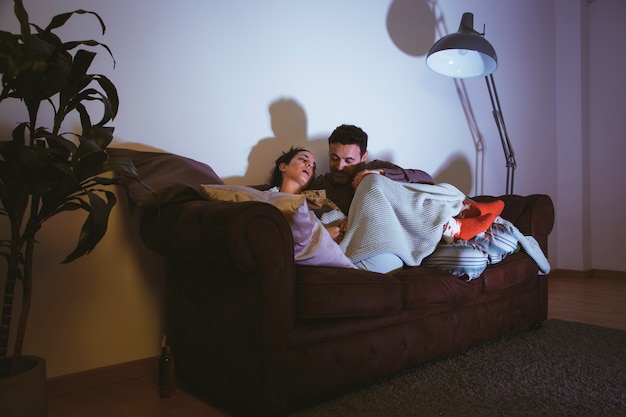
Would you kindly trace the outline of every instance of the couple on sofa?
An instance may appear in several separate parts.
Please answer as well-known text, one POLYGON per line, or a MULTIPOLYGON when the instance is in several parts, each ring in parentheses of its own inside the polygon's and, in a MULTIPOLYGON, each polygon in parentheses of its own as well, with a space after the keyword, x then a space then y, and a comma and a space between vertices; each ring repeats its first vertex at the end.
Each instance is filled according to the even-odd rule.
POLYGON ((422 265, 442 268, 455 275, 472 279, 478 277, 489 263, 495 263, 518 249, 519 234, 510 223, 499 217, 504 205, 501 200, 478 204, 471 201, 455 187, 449 184, 434 184, 433 178, 423 170, 403 169, 393 164, 377 160, 367 163, 367 134, 357 126, 341 125, 335 129, 329 138, 329 173, 315 177, 315 157, 304 148, 293 148, 276 159, 271 181, 272 191, 295 194, 304 193, 313 204, 315 212, 332 238, 357 267, 375 272, 390 273, 408 266, 422 265), (326 191, 320 197, 320 190, 326 191))

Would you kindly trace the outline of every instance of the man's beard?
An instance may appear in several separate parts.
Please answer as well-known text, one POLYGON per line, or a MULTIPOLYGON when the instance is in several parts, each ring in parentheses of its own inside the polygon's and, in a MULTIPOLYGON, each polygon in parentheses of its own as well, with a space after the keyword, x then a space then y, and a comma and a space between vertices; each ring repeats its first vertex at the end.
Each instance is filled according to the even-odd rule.
POLYGON ((341 171, 331 169, 330 173, 335 184, 342 185, 351 184, 356 174, 361 171, 364 167, 364 163, 358 163, 360 164, 348 166, 351 168, 349 169, 345 169, 341 171))
POLYGON ((353 176, 348 173, 344 171, 331 171, 331 175, 333 180, 336 184, 343 185, 350 183, 353 177, 353 176))

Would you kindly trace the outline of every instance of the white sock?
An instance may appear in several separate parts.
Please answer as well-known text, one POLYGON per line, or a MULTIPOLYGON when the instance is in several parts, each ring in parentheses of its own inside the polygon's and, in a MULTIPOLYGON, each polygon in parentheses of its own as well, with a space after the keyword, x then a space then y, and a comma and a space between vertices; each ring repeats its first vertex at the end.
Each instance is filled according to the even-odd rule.
POLYGON ((458 221, 454 218, 450 218, 450 219, 444 226, 442 236, 444 241, 448 244, 454 242, 454 236, 460 232, 460 225, 458 221))

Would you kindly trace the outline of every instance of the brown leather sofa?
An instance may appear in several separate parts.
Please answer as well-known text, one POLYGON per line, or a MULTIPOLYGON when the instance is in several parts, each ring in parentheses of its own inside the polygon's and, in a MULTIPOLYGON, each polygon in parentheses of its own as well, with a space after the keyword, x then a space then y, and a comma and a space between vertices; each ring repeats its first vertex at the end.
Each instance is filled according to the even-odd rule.
MULTIPOLYGON (((176 362, 177 377, 182 386, 236 415, 280 415, 310 402, 464 349, 490 339, 539 324, 547 318, 547 276, 538 275, 538 266, 524 251, 520 251, 489 267, 479 278, 466 282, 436 268, 412 267, 392 276, 359 270, 294 265, 292 238, 288 223, 278 209, 267 203, 210 201, 194 196, 192 179, 186 186, 187 195, 144 209, 140 232, 145 244, 165 257, 167 266, 167 334, 176 362)), ((524 234, 534 236, 546 254, 548 236, 553 226, 555 209, 548 195, 500 195, 505 204, 502 216, 515 224, 524 234)), ((144 155, 135 160, 144 176, 166 168, 144 155)), ((476 200, 488 200, 495 197, 483 196, 476 200)))

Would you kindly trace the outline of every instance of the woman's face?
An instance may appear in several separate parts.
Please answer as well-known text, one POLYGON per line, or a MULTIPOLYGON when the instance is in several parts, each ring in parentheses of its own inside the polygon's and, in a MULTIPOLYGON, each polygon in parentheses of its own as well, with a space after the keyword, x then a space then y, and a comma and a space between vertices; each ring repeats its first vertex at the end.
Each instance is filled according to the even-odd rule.
POLYGON ((280 168, 283 173, 283 184, 289 182, 298 184, 303 189, 308 185, 315 175, 316 166, 315 157, 309 151, 300 151, 292 158, 290 162, 281 164, 280 168))

